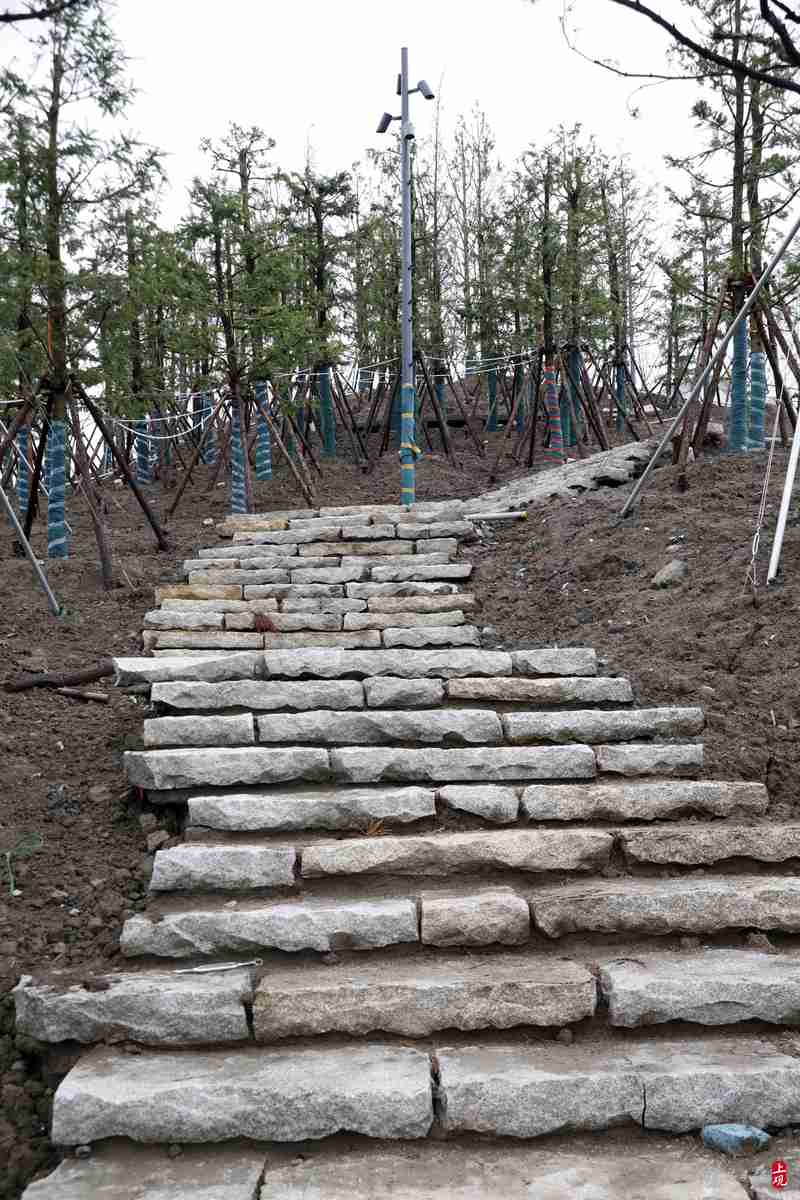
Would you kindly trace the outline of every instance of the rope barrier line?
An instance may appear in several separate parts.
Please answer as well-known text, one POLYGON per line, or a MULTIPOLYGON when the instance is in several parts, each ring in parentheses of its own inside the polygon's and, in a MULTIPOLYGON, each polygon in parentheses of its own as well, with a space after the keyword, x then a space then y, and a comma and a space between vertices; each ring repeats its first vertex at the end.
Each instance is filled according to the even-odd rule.
POLYGON ((769 486, 780 421, 780 417, 783 389, 777 402, 764 479, 754 535, 752 540, 751 557, 746 574, 745 585, 749 584, 754 593, 759 587, 757 571, 757 559, 760 546, 760 537, 766 518, 769 486))

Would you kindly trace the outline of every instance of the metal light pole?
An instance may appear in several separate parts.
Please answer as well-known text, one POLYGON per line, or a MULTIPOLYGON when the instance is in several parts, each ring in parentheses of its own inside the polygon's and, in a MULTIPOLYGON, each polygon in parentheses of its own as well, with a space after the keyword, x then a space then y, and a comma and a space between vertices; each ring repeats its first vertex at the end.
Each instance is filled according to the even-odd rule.
POLYGON ((384 112, 378 127, 378 133, 385 133, 393 120, 401 121, 401 202, 402 224, 401 363, 400 405, 401 409, 400 449, 401 471, 401 505, 410 506, 415 502, 416 456, 420 453, 415 441, 416 403, 412 316, 411 177, 411 142, 415 135, 409 116, 409 96, 418 91, 427 99, 434 99, 433 92, 424 80, 420 80, 416 88, 408 89, 408 50, 401 48, 401 70, 398 82, 398 92, 401 98, 401 114, 399 118, 384 112))

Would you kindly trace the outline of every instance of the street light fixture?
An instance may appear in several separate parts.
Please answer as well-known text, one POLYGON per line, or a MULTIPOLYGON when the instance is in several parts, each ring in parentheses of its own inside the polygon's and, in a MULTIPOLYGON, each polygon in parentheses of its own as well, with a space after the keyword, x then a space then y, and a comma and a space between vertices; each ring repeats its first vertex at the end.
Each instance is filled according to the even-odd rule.
POLYGON ((393 120, 401 120, 401 198, 402 226, 401 409, 400 451, 401 467, 401 505, 410 506, 415 502, 415 458, 420 452, 415 441, 416 406, 412 318, 411 195, 410 154, 414 131, 409 119, 409 95, 418 92, 427 100, 434 99, 434 93, 425 80, 420 80, 416 88, 408 89, 408 49, 401 48, 401 72, 398 78, 397 92, 401 97, 401 114, 399 118, 384 112, 377 128, 377 133, 385 133, 393 120))

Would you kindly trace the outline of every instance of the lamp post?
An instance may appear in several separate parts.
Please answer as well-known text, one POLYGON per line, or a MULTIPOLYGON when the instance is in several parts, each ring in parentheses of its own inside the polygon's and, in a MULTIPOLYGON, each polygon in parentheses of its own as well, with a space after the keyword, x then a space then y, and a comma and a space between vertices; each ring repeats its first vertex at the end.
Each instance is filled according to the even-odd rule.
POLYGON ((411 173, 410 156, 414 130, 409 118, 409 96, 417 91, 427 100, 434 99, 434 93, 424 80, 419 81, 416 88, 408 89, 408 49, 401 48, 401 72, 398 78, 398 93, 401 98, 401 113, 399 117, 384 112, 377 128, 377 133, 386 133, 392 121, 400 120, 402 243, 401 346, 401 386, 400 391, 401 413, 400 454, 401 466, 401 505, 410 506, 415 502, 415 459, 419 452, 415 441, 416 399, 415 395, 412 311, 411 201, 411 173))

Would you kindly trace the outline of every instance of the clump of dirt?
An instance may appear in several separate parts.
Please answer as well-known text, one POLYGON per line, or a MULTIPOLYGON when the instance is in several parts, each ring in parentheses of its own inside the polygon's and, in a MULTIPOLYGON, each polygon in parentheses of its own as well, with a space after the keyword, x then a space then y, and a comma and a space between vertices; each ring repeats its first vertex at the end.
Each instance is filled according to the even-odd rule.
POLYGON ((672 468, 655 471, 636 514, 622 520, 618 514, 630 488, 602 489, 577 499, 530 510, 528 521, 495 530, 482 548, 474 587, 483 600, 484 614, 503 643, 586 645, 595 647, 611 672, 630 675, 638 702, 649 705, 697 704, 707 713, 705 775, 718 778, 766 781, 772 799, 771 816, 796 818, 800 714, 800 649, 797 630, 800 593, 800 517, 795 509, 787 530, 780 581, 765 588, 766 568, 785 473, 786 453, 778 450, 772 472, 766 523, 760 540, 755 591, 748 580, 754 530, 766 467, 764 455, 706 458, 691 470, 687 494, 676 493, 672 468), (686 564, 687 574, 672 587, 652 587, 654 575, 672 560, 686 564))

